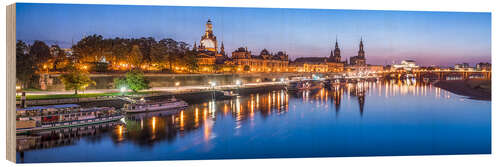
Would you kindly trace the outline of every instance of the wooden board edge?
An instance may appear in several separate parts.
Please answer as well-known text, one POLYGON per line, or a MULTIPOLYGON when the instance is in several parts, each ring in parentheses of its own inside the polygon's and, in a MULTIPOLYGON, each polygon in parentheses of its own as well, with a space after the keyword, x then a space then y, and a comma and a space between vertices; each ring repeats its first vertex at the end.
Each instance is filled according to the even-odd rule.
POLYGON ((16 4, 12 4, 7 6, 6 15, 6 52, 6 63, 7 67, 6 72, 7 81, 6 86, 6 124, 6 159, 12 162, 16 163, 16 145, 15 122, 15 114, 16 106, 15 102, 16 86, 16 58, 15 53, 16 55, 16 4))

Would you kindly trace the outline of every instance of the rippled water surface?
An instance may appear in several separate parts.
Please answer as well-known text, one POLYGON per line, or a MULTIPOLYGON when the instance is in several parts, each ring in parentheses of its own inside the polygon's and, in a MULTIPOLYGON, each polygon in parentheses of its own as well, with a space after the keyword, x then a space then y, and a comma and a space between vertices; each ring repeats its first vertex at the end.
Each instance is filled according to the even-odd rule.
POLYGON ((191 105, 186 109, 175 112, 170 111, 133 115, 127 115, 123 121, 89 127, 59 130, 28 136, 18 136, 17 162, 107 161, 128 160, 165 160, 249 158, 365 156, 388 155, 469 154, 487 154, 491 152, 491 101, 472 100, 426 84, 398 82, 392 82, 367 82, 354 84, 340 85, 331 89, 322 89, 300 92, 289 92, 282 90, 243 95, 229 100, 220 100, 202 99, 200 103, 191 105))

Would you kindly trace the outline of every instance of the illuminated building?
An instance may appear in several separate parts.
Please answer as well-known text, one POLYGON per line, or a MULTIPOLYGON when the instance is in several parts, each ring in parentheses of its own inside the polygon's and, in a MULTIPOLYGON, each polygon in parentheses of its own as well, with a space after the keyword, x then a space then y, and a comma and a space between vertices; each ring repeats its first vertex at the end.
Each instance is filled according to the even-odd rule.
POLYGON ((197 59, 199 70, 201 72, 213 72, 215 71, 214 66, 218 64, 223 64, 226 57, 225 55, 223 42, 219 53, 217 45, 218 46, 216 37, 213 32, 212 22, 209 19, 206 24, 206 28, 205 32, 203 36, 201 36, 200 45, 197 47, 195 42, 193 49, 198 52, 197 59))
POLYGON ((486 71, 490 71, 491 69, 491 63, 486 63, 483 62, 476 64, 476 70, 481 71, 485 70, 486 71))
POLYGON ((332 50, 329 57, 304 57, 295 59, 289 66, 289 71, 298 72, 340 72, 344 71, 344 66, 346 62, 342 62, 341 60, 340 51, 337 40, 336 40, 335 44, 335 48, 333 52, 332 50))
POLYGON ((366 60, 365 56, 364 47, 362 39, 361 40, 359 45, 359 49, 358 54, 357 56, 350 57, 350 65, 361 66, 365 66, 366 64, 366 60))
POLYGON ((402 63, 400 64, 396 64, 392 65, 392 70, 405 69, 403 70, 410 71, 414 69, 418 69, 420 67, 418 66, 417 66, 415 61, 413 60, 404 60, 400 62, 402 63))
POLYGON ((240 47, 232 53, 232 58, 225 64, 228 66, 232 65, 236 68, 238 72, 284 72, 288 70, 288 55, 284 52, 280 51, 275 54, 270 53, 267 49, 263 49, 259 55, 252 55, 250 51, 246 48, 240 47))

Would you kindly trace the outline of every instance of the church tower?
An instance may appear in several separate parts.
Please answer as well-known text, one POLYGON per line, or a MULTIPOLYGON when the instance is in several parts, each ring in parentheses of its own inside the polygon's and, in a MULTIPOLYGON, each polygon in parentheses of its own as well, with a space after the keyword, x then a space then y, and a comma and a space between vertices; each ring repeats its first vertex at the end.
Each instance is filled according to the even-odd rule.
POLYGON ((206 24, 206 28, 205 33, 201 38, 200 43, 200 50, 204 51, 217 52, 217 42, 216 37, 213 33, 212 24, 211 20, 209 19, 206 24))
POLYGON ((363 42, 362 37, 359 45, 358 57, 363 58, 365 58, 365 55, 363 42))
POLYGON ((358 65, 362 66, 366 65, 366 61, 364 47, 362 37, 360 41, 358 55, 356 56, 351 57, 350 60, 350 64, 353 65, 358 65))
POLYGON ((341 62, 340 48, 339 50, 339 48, 337 38, 336 40, 334 52, 334 56, 333 57, 335 62, 341 62))
POLYGON ((226 58, 227 56, 225 52, 223 40, 221 43, 220 52, 219 52, 222 56, 226 58))

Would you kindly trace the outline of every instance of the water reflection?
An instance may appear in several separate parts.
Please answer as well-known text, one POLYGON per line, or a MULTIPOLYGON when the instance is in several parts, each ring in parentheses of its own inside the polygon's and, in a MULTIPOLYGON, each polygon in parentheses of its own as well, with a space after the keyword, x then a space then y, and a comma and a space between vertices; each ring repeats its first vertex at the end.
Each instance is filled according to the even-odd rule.
MULTIPOLYGON (((207 100, 198 104, 192 104, 187 109, 127 115, 124 123, 119 122, 105 126, 94 127, 76 131, 65 131, 53 132, 26 137, 18 136, 18 152, 35 149, 46 149, 68 145, 77 144, 79 138, 84 137, 98 141, 103 134, 110 134, 112 142, 117 145, 130 142, 137 146, 151 149, 159 142, 173 143, 179 140, 185 140, 209 143, 213 140, 217 140, 221 136, 227 137, 218 140, 225 141, 230 136, 238 136, 271 118, 274 124, 287 124, 288 119, 280 119, 280 116, 285 116, 291 112, 296 112, 300 113, 314 111, 334 112, 337 120, 343 112, 358 112, 360 118, 374 110, 364 106, 368 104, 384 103, 387 99, 405 97, 416 100, 410 97, 421 97, 437 99, 464 98, 460 96, 453 96, 448 92, 427 83, 421 83, 414 80, 389 80, 391 81, 362 82, 334 85, 328 88, 295 92, 288 92, 284 90, 277 90, 264 93, 258 93, 239 96, 229 100, 207 100), (218 123, 225 123, 216 129, 218 123), (226 123, 229 119, 233 123, 226 123)), ((311 118, 301 117, 301 119, 309 119, 318 121, 311 118)), ((410 104, 416 101, 405 101, 410 104)))

